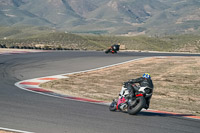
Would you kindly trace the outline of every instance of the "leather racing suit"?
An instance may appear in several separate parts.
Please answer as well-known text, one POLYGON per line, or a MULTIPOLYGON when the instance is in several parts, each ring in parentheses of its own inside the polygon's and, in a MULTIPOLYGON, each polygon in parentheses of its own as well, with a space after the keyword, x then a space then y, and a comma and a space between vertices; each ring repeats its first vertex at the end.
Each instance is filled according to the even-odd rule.
POLYGON ((138 91, 140 88, 141 87, 146 87, 147 89, 145 90, 147 94, 151 94, 147 96, 149 97, 145 97, 146 101, 146 107, 144 108, 148 109, 149 108, 150 100, 152 96, 154 86, 152 80, 149 78, 139 77, 141 78, 133 79, 132 79, 127 82, 126 81, 127 85, 125 85, 129 91, 131 88, 134 92, 138 91), (135 83, 139 83, 139 86, 135 85, 135 83))

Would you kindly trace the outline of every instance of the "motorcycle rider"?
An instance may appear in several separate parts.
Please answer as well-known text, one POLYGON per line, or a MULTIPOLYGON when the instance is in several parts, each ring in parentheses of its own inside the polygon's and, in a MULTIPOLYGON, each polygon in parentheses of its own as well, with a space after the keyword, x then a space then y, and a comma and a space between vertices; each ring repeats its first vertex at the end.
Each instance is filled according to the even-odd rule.
POLYGON ((146 105, 145 109, 148 109, 149 107, 151 97, 153 92, 153 87, 154 89, 153 83, 151 79, 151 75, 148 73, 144 73, 142 77, 136 79, 132 79, 127 82, 124 83, 124 87, 122 87, 122 89, 120 93, 120 97, 121 96, 127 91, 124 90, 129 90, 129 93, 132 89, 133 92, 137 92, 140 88, 141 87, 145 87, 149 89, 145 89, 146 93, 150 95, 147 95, 145 99, 146 99, 146 105), (136 83, 139 83, 139 86, 136 85, 136 83))
POLYGON ((116 44, 115 44, 111 46, 114 51, 119 51, 119 49, 120 45, 116 44))
POLYGON ((118 50, 119 52, 120 46, 121 45, 115 44, 113 45, 110 47, 108 47, 110 48, 106 50, 105 53, 110 53, 108 52, 115 54, 113 53, 117 53, 118 50))

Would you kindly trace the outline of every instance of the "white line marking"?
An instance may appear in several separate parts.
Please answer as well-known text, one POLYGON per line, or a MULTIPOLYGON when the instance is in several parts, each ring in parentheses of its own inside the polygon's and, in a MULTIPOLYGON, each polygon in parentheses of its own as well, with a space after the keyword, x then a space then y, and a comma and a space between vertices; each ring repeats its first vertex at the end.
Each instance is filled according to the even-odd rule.
POLYGON ((7 128, 0 127, 0 130, 8 131, 12 132, 23 133, 33 133, 35 132, 31 132, 19 130, 7 128))
POLYGON ((128 63, 134 61, 142 60, 148 58, 153 58, 151 57, 142 57, 144 58, 140 58, 127 61, 115 64, 106 66, 93 69, 81 71, 69 73, 63 74, 60 75, 68 75, 80 73, 84 72, 88 72, 102 69, 111 67, 123 64, 128 63))
MULTIPOLYGON (((115 66, 122 64, 127 63, 134 61, 140 60, 148 58, 153 58, 151 57, 142 57, 144 58, 135 59, 127 61, 120 63, 115 64, 106 66, 93 69, 83 71, 68 73, 56 75, 50 76, 41 77, 32 79, 25 80, 23 81, 16 82, 15 85, 16 86, 21 89, 27 91, 36 93, 44 95, 58 98, 65 99, 66 99, 68 98, 60 97, 58 94, 58 96, 45 93, 41 92, 38 92, 31 90, 25 88, 33 87, 36 88, 40 88, 39 85, 24 85, 19 83, 24 82, 28 82, 43 78, 51 78, 49 77, 54 78, 52 77, 56 78, 55 77, 59 79, 65 78, 69 78, 68 77, 63 75, 67 75, 74 74, 85 72, 88 72, 102 69, 110 67, 115 66)), ((69 99, 67 100, 70 100, 84 102, 98 104, 104 105, 108 105, 111 103, 98 103, 94 102, 82 101, 73 99, 69 99)))

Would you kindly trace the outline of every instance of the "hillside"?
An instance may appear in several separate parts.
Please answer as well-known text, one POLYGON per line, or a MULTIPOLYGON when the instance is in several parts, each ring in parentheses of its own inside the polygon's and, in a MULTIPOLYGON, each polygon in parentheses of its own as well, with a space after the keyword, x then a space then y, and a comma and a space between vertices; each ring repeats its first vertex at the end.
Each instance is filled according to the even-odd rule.
POLYGON ((15 29, 15 33, 11 32, 14 30, 9 30, 9 28, 0 28, 0 35, 0 45, 5 45, 12 48, 20 48, 18 47, 26 48, 30 47, 35 48, 36 45, 42 45, 46 47, 46 48, 50 47, 55 49, 59 48, 61 51, 61 48, 66 49, 90 50, 105 50, 113 44, 119 43, 126 46, 126 50, 150 51, 155 51, 178 52, 183 52, 200 53, 200 35, 175 35, 160 37, 150 37, 142 35, 138 36, 122 36, 100 35, 90 35, 74 34, 63 32, 55 32, 50 29, 36 28, 30 29, 38 34, 32 34, 32 32, 28 32, 31 27, 27 27, 23 30, 19 29, 15 29), (2 37, 6 35, 9 36, 8 38, 2 37))
POLYGON ((200 0, 131 0, 47 0, 0 0, 0 26, 14 26, 12 27, 21 26, 36 26, 40 27, 43 26, 52 28, 58 30, 70 32, 75 33, 84 33, 107 34, 121 34, 134 35, 143 34, 154 35, 179 34, 191 33, 200 34, 200 0))

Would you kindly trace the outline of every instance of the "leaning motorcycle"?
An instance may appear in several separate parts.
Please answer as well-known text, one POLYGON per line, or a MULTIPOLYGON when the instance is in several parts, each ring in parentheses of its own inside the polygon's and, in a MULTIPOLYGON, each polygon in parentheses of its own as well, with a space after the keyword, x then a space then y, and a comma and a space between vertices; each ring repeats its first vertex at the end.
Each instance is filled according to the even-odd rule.
POLYGON ((109 48, 105 51, 106 54, 110 53, 115 54, 113 53, 117 53, 117 50, 115 50, 111 47, 109 48))
MULTIPOLYGON (((151 98, 153 90, 152 88, 144 87, 140 87, 138 86, 139 89, 138 90, 130 89, 127 88, 127 84, 130 84, 126 82, 122 87, 120 94, 118 99, 114 99, 112 103, 110 104, 109 109, 110 111, 114 111, 118 110, 123 112, 127 112, 131 115, 134 115, 138 113, 144 108, 148 105, 146 105, 147 101, 146 100, 150 98, 151 98)), ((131 85, 134 86, 135 86, 135 84, 131 85)))
POLYGON ((115 44, 113 45, 106 50, 105 52, 106 54, 111 53, 113 54, 118 52, 116 51, 119 51, 120 45, 115 44))

